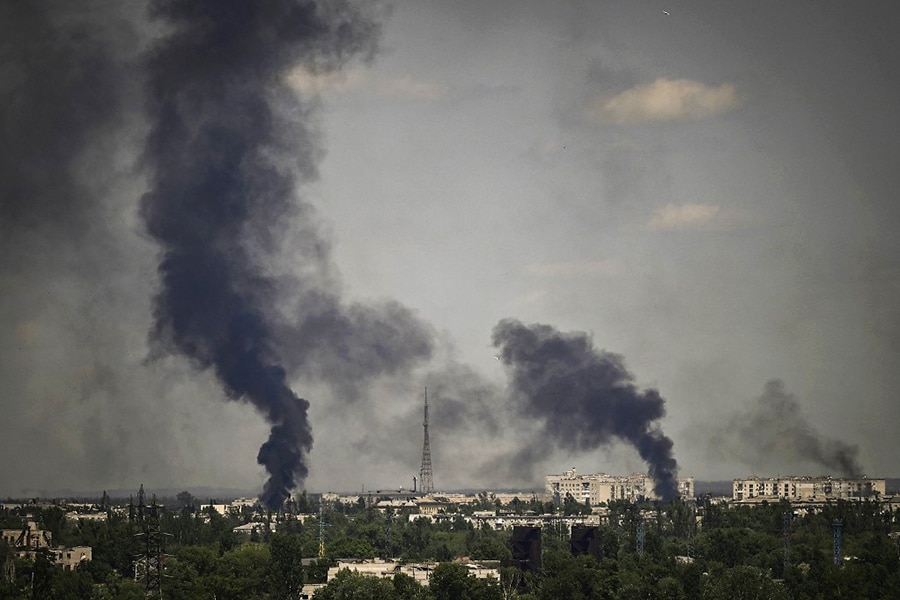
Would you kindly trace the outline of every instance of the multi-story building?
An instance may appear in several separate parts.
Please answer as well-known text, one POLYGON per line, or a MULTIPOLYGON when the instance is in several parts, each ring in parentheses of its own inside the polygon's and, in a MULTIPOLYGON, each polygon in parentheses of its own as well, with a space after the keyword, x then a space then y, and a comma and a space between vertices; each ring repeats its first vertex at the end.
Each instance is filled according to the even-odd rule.
POLYGON ((49 531, 39 529, 34 521, 28 521, 20 529, 6 529, 0 530, 0 538, 16 551, 18 556, 22 557, 43 549, 48 549, 52 547, 52 539, 49 531))
MULTIPOLYGON (((652 500, 660 498, 654 491, 655 481, 648 475, 637 473, 626 476, 617 476, 600 473, 592 474, 578 474, 574 467, 560 475, 546 475, 546 492, 561 500, 570 495, 576 500, 593 506, 616 500, 636 501, 642 498, 652 500)), ((681 497, 690 498, 694 496, 694 477, 677 479, 678 490, 681 497)))
POLYGON ((79 546, 70 548, 53 546, 50 531, 39 529, 34 521, 27 521, 21 529, 6 529, 0 530, 0 539, 15 551, 17 556, 21 558, 34 557, 37 552, 46 551, 52 558, 55 564, 62 566, 66 570, 72 570, 84 562, 92 560, 92 548, 88 546, 79 546))
POLYGON ((92 561, 92 547, 88 546, 74 546, 76 547, 66 548, 62 547, 51 550, 55 564, 59 565, 65 570, 74 570, 85 562, 92 561))
POLYGON ((885 479, 855 478, 844 478, 797 476, 786 476, 770 478, 753 477, 733 480, 733 491, 732 500, 737 501, 753 501, 785 499, 799 501, 823 501, 837 499, 857 500, 862 499, 878 499, 885 495, 885 479))

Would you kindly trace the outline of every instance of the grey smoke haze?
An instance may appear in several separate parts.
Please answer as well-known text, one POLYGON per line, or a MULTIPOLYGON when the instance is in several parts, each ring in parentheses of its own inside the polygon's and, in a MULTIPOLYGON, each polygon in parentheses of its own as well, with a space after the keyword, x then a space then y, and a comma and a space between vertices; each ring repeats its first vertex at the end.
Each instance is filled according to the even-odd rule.
POLYGON ((0 66, 0 100, 4 116, 2 130, 3 150, 0 154, 0 235, 5 251, 14 250, 13 236, 23 231, 38 232, 56 224, 58 243, 69 243, 71 236, 82 235, 90 225, 88 216, 97 214, 89 179, 84 176, 83 169, 90 164, 91 151, 100 148, 118 124, 127 85, 123 63, 113 57, 113 19, 94 21, 80 9, 67 2, 6 2, 0 9, 0 66))
MULTIPOLYGON (((628 368, 666 395, 665 431, 674 440, 681 473, 724 480, 747 470, 739 452, 712 457, 693 424, 716 428, 733 417, 722 398, 754 398, 772 372, 787 380, 813 430, 859 444, 858 462, 875 475, 895 475, 900 381, 898 158, 900 154, 897 4, 882 0, 854 10, 832 0, 739 4, 688 0, 668 17, 650 3, 432 2, 397 0, 389 17, 356 19, 382 30, 355 38, 365 46, 335 56, 338 41, 302 46, 317 58, 283 79, 278 60, 249 52, 236 72, 259 59, 261 73, 220 80, 218 103, 205 101, 209 82, 237 39, 252 49, 256 21, 222 44, 223 56, 190 66, 176 63, 159 100, 174 95, 192 142, 220 127, 222 141, 235 141, 254 120, 267 138, 230 177, 240 185, 254 169, 273 166, 277 176, 250 190, 263 194, 234 219, 233 263, 249 267, 229 280, 256 312, 267 360, 284 368, 289 387, 311 402, 308 416, 315 439, 307 485, 314 490, 409 483, 421 453, 421 387, 434 389, 432 441, 437 486, 540 484, 541 475, 567 468, 621 472, 643 469, 643 461, 623 443, 586 452, 527 445, 545 434, 538 418, 522 419, 488 335, 503 316, 587 332, 628 358, 628 368), (719 108, 715 114, 690 112, 694 99, 719 108), (387 51, 363 64, 376 37, 387 51), (250 87, 265 86, 257 103, 250 87)), ((55 489, 220 486, 260 489, 267 477, 255 459, 271 427, 247 402, 227 402, 215 370, 185 356, 170 330, 150 348, 147 331, 158 331, 154 301, 164 290, 158 266, 166 251, 138 213, 144 193, 158 193, 157 157, 146 151, 147 133, 158 119, 148 109, 148 59, 164 40, 185 42, 199 12, 185 12, 181 30, 149 16, 147 0, 34 1, 0 5, 0 381, 0 494, 55 489)), ((209 145, 222 163, 242 153, 236 142, 209 145)), ((781 472, 814 464, 775 464, 760 456, 755 467, 781 472)), ((171 162, 204 163, 178 150, 171 162)), ((224 24, 211 18, 199 41, 224 24)), ((158 11, 194 5, 163 2, 158 11)))
MULTIPOLYGON (((393 303, 376 309, 356 305, 344 308, 339 297, 269 273, 270 255, 280 249, 284 218, 308 218, 309 208, 297 202, 298 183, 315 175, 316 140, 310 130, 309 109, 287 87, 288 72, 301 66, 324 74, 337 69, 352 57, 373 52, 378 27, 357 6, 341 1, 319 3, 279 0, 209 4, 203 1, 173 0, 153 3, 154 15, 163 20, 171 32, 155 44, 148 62, 148 112, 151 126, 145 153, 151 188, 142 198, 142 211, 148 230, 164 249, 159 269, 162 287, 155 300, 153 339, 159 351, 184 355, 200 370, 212 369, 230 398, 251 403, 272 425, 269 440, 261 447, 257 459, 270 475, 261 497, 268 506, 276 508, 308 475, 307 456, 314 443, 308 417, 309 403, 291 390, 283 356, 290 355, 303 371, 343 386, 374 374, 395 372, 430 354, 429 335, 408 310, 393 303), (286 289, 299 296, 300 322, 276 312, 286 289)), ((298 270, 325 270, 328 265, 325 245, 311 225, 300 223, 308 252, 298 270)))
POLYGON ((766 383, 764 393, 745 409, 735 414, 726 425, 714 434, 709 447, 713 454, 733 460, 737 460, 753 468, 774 471, 791 464, 809 464, 819 466, 831 473, 848 477, 856 477, 864 474, 858 459, 859 447, 819 433, 808 421, 795 397, 787 391, 783 382, 779 380, 771 380, 766 383))
POLYGON ((677 463, 673 455, 673 442, 660 430, 659 421, 665 414, 664 401, 657 391, 651 389, 640 391, 619 356, 596 350, 590 337, 584 333, 563 333, 550 326, 541 324, 529 325, 513 320, 503 320, 494 328, 493 343, 499 349, 501 361, 512 368, 512 390, 524 415, 539 421, 541 434, 528 442, 530 451, 519 455, 533 463, 535 456, 556 447, 582 452, 589 452, 619 439, 633 446, 648 466, 649 474, 655 481, 655 490, 664 500, 677 497, 677 463))

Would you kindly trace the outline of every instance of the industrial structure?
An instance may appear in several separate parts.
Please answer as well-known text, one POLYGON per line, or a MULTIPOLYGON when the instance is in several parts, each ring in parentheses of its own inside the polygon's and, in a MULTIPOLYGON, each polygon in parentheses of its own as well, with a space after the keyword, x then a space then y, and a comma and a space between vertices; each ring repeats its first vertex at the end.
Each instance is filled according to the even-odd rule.
MULTIPOLYGON (((561 474, 546 475, 546 491, 553 496, 556 501, 561 501, 570 496, 579 502, 594 506, 616 500, 637 501, 641 499, 654 500, 660 499, 654 490, 654 480, 648 475, 637 473, 626 476, 609 475, 604 473, 586 474, 577 474, 575 467, 561 474)), ((694 477, 677 479, 677 483, 679 495, 684 498, 694 497, 694 477)))
POLYGON ((736 502, 750 502, 785 499, 795 501, 820 502, 841 499, 846 500, 879 499, 885 495, 886 485, 885 479, 855 478, 844 478, 797 476, 787 476, 770 478, 753 477, 733 480, 732 500, 736 502))
POLYGON ((425 494, 429 494, 434 492, 434 487, 429 436, 428 413, 427 386, 424 390, 424 420, 423 424, 424 430, 424 437, 422 459, 420 473, 420 491, 425 494))
POLYGON ((541 527, 529 526, 514 526, 511 542, 512 561, 504 561, 505 566, 515 566, 524 571, 540 571, 542 564, 542 542, 541 527))

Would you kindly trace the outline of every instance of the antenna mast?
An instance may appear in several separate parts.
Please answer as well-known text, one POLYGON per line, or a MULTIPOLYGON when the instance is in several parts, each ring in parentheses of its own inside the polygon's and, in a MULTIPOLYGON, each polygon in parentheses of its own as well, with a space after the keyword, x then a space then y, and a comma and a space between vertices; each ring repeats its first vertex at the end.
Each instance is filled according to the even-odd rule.
POLYGON ((420 473, 421 490, 425 494, 433 493, 434 489, 428 426, 428 415, 427 386, 424 389, 424 420, 423 424, 424 430, 424 438, 422 458, 420 473))

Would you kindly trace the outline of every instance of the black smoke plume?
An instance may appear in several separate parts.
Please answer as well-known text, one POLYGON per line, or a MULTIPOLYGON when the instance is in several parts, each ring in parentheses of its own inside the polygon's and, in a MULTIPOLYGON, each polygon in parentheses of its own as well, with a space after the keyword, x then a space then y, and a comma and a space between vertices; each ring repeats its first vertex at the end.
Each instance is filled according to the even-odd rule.
POLYGON ((337 377, 326 365, 318 370, 310 361, 346 359, 357 366, 352 377, 395 370, 430 353, 429 333, 408 313, 391 305, 381 309, 343 308, 336 293, 318 288, 319 282, 273 276, 271 259, 285 233, 285 223, 293 219, 306 237, 298 271, 321 272, 328 265, 328 245, 318 235, 309 216, 311 208, 297 199, 298 183, 315 176, 316 146, 309 105, 297 98, 284 82, 289 71, 300 66, 317 73, 339 68, 346 60, 373 52, 378 30, 375 22, 345 1, 317 2, 302 0, 158 0, 152 4, 153 13, 168 30, 149 55, 147 65, 150 130, 145 152, 151 189, 142 199, 142 212, 149 233, 161 244, 163 254, 159 268, 161 287, 156 298, 153 339, 159 351, 187 355, 198 369, 213 369, 229 397, 252 403, 272 424, 270 437, 257 456, 270 475, 261 497, 268 506, 277 507, 307 474, 306 458, 313 441, 307 415, 309 404, 289 388, 285 366, 298 367, 327 379, 337 377), (292 315, 284 316, 285 293, 298 294, 302 300, 292 315), (400 326, 387 323, 394 318, 406 319, 400 326), (387 332, 397 334, 381 340, 377 334, 387 332))
POLYGON ((666 501, 677 496, 677 463, 672 453, 673 443, 661 430, 656 422, 665 415, 664 400, 655 390, 638 390, 619 356, 595 349, 589 336, 583 333, 563 333, 550 326, 541 324, 527 325, 515 320, 502 320, 493 330, 493 344, 501 350, 499 356, 505 365, 512 367, 512 388, 524 417, 539 420, 541 437, 528 447, 540 454, 539 448, 558 448, 571 451, 588 451, 610 443, 616 439, 630 443, 648 465, 650 475, 655 481, 655 492, 666 501))
POLYGON ((862 475, 862 468, 858 461, 858 447, 836 439, 830 439, 816 431, 802 413, 801 408, 795 397, 787 392, 783 381, 775 379, 766 383, 764 393, 751 405, 731 418, 727 426, 713 436, 712 445, 720 454, 727 454, 754 468, 776 467, 787 462, 808 461, 847 477, 854 477, 862 475))

